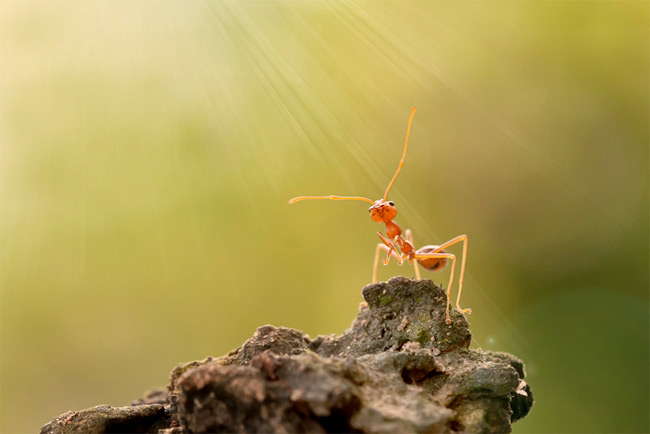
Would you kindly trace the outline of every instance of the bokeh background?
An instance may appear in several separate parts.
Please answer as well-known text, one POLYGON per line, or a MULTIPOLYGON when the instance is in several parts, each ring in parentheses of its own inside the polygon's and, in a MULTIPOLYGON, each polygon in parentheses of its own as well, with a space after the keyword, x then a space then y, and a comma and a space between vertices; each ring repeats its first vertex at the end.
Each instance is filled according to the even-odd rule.
MULTIPOLYGON (((398 223, 413 230, 418 245, 439 243, 465 232, 470 238, 463 306, 472 308, 473 346, 512 352, 525 360, 536 403, 530 416, 514 425, 515 432, 647 432, 649 400, 648 137, 649 6, 647 1, 351 2, 307 1, 5 1, 0 2, 0 136, 1 432, 33 432, 56 415, 100 404, 125 405, 148 389, 166 384, 169 371, 180 362, 221 355, 238 346, 263 324, 293 327, 314 335, 343 332, 355 317, 363 285, 369 284, 377 229, 364 203, 316 201, 287 205, 293 196, 337 194, 380 198, 400 159, 410 108, 417 104, 406 163, 389 197, 398 204, 398 223)), ((380 270, 381 280, 413 271, 393 264, 380 270)), ((446 285, 447 271, 425 275, 446 285)))

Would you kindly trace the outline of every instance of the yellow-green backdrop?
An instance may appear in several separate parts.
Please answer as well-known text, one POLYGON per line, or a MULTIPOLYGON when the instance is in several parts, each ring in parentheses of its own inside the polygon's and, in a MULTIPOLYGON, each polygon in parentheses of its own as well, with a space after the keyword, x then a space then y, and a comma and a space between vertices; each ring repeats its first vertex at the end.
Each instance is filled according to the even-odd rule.
MULTIPOLYGON (((417 105, 406 162, 392 192, 401 226, 412 228, 418 245, 439 243, 465 232, 469 237, 468 267, 462 305, 472 308, 473 346, 511 352, 524 359, 537 402, 530 415, 514 426, 515 432, 648 432, 648 97, 649 7, 647 1, 242 1, 1 1, 0 6, 0 138, 1 432, 33 432, 57 414, 101 404, 124 405, 149 388, 166 385, 169 370, 180 362, 225 354, 266 323, 300 329, 312 335, 343 332, 356 314, 361 288, 369 282, 378 225, 370 220, 363 202, 286 202, 292 196, 338 194, 380 198, 399 161, 410 108, 417 105)), ((413 271, 393 264, 380 270, 381 280, 413 271)), ((447 272, 426 275, 446 285, 447 272)))

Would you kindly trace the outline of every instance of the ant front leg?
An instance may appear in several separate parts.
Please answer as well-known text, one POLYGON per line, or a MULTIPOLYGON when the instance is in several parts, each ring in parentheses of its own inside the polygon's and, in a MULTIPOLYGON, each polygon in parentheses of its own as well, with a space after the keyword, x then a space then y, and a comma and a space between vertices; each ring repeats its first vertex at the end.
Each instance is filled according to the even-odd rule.
POLYGON ((399 255, 397 254, 397 250, 395 244, 397 237, 392 241, 388 240, 381 232, 376 232, 382 241, 384 245, 388 247, 386 259, 383 262, 384 265, 388 265, 392 253, 395 253, 395 257, 396 257, 398 261, 398 265, 402 265, 404 259, 399 255))
POLYGON ((379 262, 380 250, 383 250, 387 252, 388 258, 391 256, 395 257, 397 260, 401 260, 401 257, 397 253, 394 248, 391 248, 386 245, 382 243, 378 243, 376 249, 375 257, 374 262, 373 268, 372 283, 377 283, 377 276, 378 266, 379 262))

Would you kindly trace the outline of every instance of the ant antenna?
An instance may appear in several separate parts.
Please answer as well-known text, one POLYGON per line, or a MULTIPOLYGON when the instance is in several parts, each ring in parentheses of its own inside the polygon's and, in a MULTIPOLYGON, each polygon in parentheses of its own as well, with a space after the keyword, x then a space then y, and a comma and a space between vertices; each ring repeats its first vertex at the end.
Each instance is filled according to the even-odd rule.
POLYGON ((398 166, 397 170, 394 175, 387 188, 383 198, 384 202, 386 200, 388 193, 392 186, 395 180, 403 165, 406 153, 410 129, 413 117, 416 110, 416 106, 414 106, 411 112, 408 123, 404 148, 402 157, 398 166))
POLYGON ((375 202, 370 199, 364 197, 348 196, 338 196, 331 195, 327 196, 302 196, 293 198, 289 201, 289 205, 299 201, 304 200, 318 199, 333 200, 356 200, 365 201, 374 204, 375 202))

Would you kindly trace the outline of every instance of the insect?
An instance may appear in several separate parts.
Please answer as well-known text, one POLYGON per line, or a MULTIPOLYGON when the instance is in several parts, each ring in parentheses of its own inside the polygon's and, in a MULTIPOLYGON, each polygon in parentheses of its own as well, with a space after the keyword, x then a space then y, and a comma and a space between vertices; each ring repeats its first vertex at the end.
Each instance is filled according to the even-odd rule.
POLYGON ((380 252, 385 251, 387 256, 383 261, 383 265, 388 265, 391 258, 395 258, 400 266, 406 260, 414 265, 416 279, 421 279, 418 264, 428 270, 435 271, 444 267, 449 260, 451 260, 450 276, 446 294, 447 299, 446 308, 446 322, 450 324, 450 298, 456 265, 456 256, 444 250, 462 241, 462 254, 460 264, 459 286, 456 307, 461 314, 471 313, 471 309, 462 309, 459 304, 462 291, 468 243, 467 234, 460 235, 440 245, 428 245, 415 250, 412 234, 409 229, 404 231, 404 236, 401 228, 394 220, 397 213, 396 207, 393 201, 387 201, 388 194, 404 164, 411 125, 416 109, 414 105, 409 118, 403 152, 397 169, 382 198, 375 201, 364 197, 354 196, 301 196, 293 198, 288 202, 292 204, 304 200, 314 200, 318 199, 333 200, 347 200, 364 201, 372 204, 369 209, 370 216, 373 221, 385 224, 386 236, 379 231, 377 233, 381 241, 376 248, 373 269, 372 282, 376 284, 380 252))

